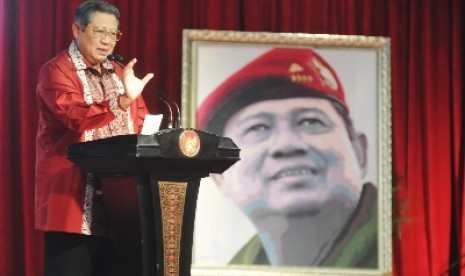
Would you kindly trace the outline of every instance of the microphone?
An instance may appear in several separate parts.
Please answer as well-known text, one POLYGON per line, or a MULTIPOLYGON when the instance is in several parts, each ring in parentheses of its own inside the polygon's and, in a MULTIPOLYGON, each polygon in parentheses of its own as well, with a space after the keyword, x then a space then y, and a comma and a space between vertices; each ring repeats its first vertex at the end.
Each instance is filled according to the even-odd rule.
MULTIPOLYGON (((167 107, 169 112, 168 127, 169 128, 173 128, 173 114, 172 107, 169 102, 171 101, 169 100, 164 92, 156 88, 149 83, 148 82, 146 86, 159 98, 157 99, 161 100, 167 107)), ((126 65, 124 63, 124 58, 120 55, 108 55, 107 58, 112 61, 113 61, 117 64, 122 68, 124 69, 126 65)), ((174 127, 177 128, 179 127, 179 120, 180 114, 178 105, 172 101, 170 102, 173 102, 177 109, 178 114, 178 118, 177 122, 174 122, 174 127)), ((139 78, 143 77, 139 76, 134 70, 134 75, 139 78)))
POLYGON ((175 122, 174 125, 175 128, 181 128, 181 123, 180 125, 181 120, 181 116, 180 109, 177 103, 173 100, 172 102, 175 107, 176 107, 177 117, 175 122))

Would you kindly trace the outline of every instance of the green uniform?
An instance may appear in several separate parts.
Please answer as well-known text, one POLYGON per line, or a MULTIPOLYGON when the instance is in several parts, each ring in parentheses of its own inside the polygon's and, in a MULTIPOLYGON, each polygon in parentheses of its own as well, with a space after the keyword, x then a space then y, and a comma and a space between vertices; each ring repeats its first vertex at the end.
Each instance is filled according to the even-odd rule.
MULTIPOLYGON (((377 266, 377 203, 377 190, 371 183, 367 183, 363 187, 360 201, 354 213, 326 256, 317 266, 348 268, 376 268, 377 266)), ((255 235, 233 258, 229 264, 270 264, 258 235, 255 235)))

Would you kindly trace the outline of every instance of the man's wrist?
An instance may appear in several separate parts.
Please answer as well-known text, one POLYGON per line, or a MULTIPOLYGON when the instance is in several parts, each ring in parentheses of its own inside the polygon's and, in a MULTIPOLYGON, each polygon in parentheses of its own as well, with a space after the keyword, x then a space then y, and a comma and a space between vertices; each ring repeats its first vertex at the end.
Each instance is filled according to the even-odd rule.
POLYGON ((120 95, 118 99, 120 107, 121 108, 125 110, 129 107, 132 101, 132 100, 123 94, 121 95, 120 95))

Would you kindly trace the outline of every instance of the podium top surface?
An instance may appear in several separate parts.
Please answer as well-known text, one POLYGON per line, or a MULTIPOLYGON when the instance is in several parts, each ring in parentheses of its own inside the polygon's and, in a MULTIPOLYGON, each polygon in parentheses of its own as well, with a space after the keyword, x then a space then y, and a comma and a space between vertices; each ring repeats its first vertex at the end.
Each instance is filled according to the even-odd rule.
POLYGON ((124 135, 98 140, 73 144, 68 149, 68 158, 85 172, 106 173, 124 173, 142 171, 166 172, 182 170, 186 172, 213 173, 221 173, 235 163, 240 160, 239 156, 240 150, 230 138, 218 136, 204 131, 193 129, 166 129, 151 135, 124 135))

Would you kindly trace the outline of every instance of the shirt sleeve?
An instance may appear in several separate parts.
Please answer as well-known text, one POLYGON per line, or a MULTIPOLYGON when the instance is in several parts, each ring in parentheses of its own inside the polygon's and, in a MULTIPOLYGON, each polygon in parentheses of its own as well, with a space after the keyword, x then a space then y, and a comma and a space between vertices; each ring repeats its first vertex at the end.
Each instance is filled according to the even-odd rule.
POLYGON ((87 130, 101 127, 107 124, 116 118, 111 110, 108 101, 103 101, 99 103, 86 104, 83 95, 82 86, 77 77, 74 68, 64 68, 55 63, 49 63, 42 68, 39 74, 39 81, 37 89, 38 100, 67 128, 77 133, 81 133, 87 130))
POLYGON ((146 114, 148 114, 149 113, 142 95, 140 95, 136 100, 131 103, 131 116, 133 117, 134 125, 134 130, 136 134, 140 134, 142 130, 143 125, 146 114))

